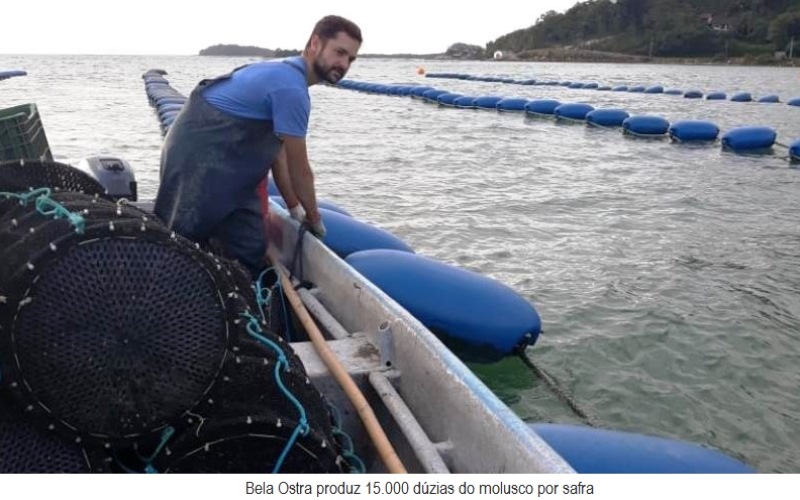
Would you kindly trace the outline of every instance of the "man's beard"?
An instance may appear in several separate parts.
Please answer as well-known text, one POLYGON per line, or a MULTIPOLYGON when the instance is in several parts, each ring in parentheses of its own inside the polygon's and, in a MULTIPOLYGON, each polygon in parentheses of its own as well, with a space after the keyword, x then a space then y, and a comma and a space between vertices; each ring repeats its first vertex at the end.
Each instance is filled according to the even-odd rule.
POLYGON ((319 80, 323 80, 331 84, 335 84, 343 78, 345 73, 341 68, 337 68, 331 67, 325 68, 319 61, 319 59, 315 59, 313 65, 313 69, 315 73, 319 80), (335 71, 338 75, 331 74, 335 71))

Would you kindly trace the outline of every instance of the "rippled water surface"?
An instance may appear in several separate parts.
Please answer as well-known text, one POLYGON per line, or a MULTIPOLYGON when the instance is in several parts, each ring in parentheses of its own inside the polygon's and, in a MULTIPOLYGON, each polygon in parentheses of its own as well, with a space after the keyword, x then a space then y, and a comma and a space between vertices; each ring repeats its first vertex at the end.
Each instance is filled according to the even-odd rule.
MULTIPOLYGON (((528 354, 572 393, 580 405, 604 427, 689 440, 719 448, 766 472, 800 472, 800 211, 800 170, 789 165, 779 147, 771 155, 743 156, 722 152, 718 146, 685 146, 662 141, 625 138, 618 132, 498 112, 441 108, 404 97, 381 96, 315 86, 309 147, 320 196, 342 205, 360 219, 395 233, 424 255, 474 270, 504 282, 534 303, 542 316, 545 333, 528 354)), ((161 138, 156 117, 148 105, 140 75, 149 68, 164 68, 173 86, 187 95, 200 78, 221 74, 248 60, 237 58, 63 56, 0 56, 0 69, 25 68, 30 76, 0 81, 0 108, 36 101, 56 159, 67 161, 98 153, 122 156, 135 167, 143 196, 155 194, 161 138)), ((464 63, 375 59, 357 61, 348 77, 378 83, 423 83, 461 93, 550 98, 662 115, 671 120, 695 118, 713 120, 724 131, 740 125, 768 125, 777 129, 782 144, 800 138, 800 108, 771 104, 697 101, 677 97, 419 78, 414 70, 422 64, 430 71, 641 85, 779 94, 783 101, 800 95, 800 71, 793 69, 686 66, 516 63, 464 63)), ((472 367, 522 417, 531 421, 578 422, 577 418, 514 358, 493 365, 472 367)))

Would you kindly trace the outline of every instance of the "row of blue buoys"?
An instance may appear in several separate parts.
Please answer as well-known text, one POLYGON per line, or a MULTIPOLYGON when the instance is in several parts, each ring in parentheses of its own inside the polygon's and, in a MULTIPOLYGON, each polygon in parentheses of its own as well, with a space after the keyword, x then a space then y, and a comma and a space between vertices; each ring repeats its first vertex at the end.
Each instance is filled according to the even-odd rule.
MULTIPOLYGON (((487 76, 480 76, 456 73, 427 73, 426 78, 456 79, 470 81, 492 82, 522 85, 562 86, 572 89, 589 89, 603 91, 628 92, 637 93, 675 95, 691 99, 722 100, 728 100, 728 94, 724 92, 711 92, 706 94, 698 90, 690 90, 684 91, 679 89, 665 88, 661 85, 639 86, 616 85, 618 86, 602 85, 595 82, 584 82, 562 81, 527 79, 522 80, 518 79, 487 76)), ((781 101, 778 95, 768 94, 755 99, 750 92, 739 92, 731 95, 729 100, 733 102, 751 102, 756 101, 762 103, 780 103, 781 101)), ((800 97, 796 97, 786 101, 789 106, 800 106, 800 97)))
MULTIPOLYGON (((598 127, 619 128, 626 134, 641 137, 669 137, 677 142, 713 142, 719 139, 720 128, 710 121, 696 120, 685 120, 671 123, 663 117, 650 115, 630 115, 627 111, 617 108, 597 108, 585 103, 564 103, 551 99, 539 99, 507 98, 500 96, 469 96, 420 85, 390 85, 344 80, 337 85, 342 88, 380 94, 415 97, 444 106, 465 109, 489 109, 507 112, 521 112, 531 116, 553 117, 560 120, 582 122, 598 127)), ((721 141, 723 148, 740 153, 755 153, 767 151, 776 145, 777 133, 773 128, 761 126, 733 128, 722 135, 721 141)), ((800 161, 800 140, 796 140, 788 147, 791 160, 800 161)))
POLYGON ((0 80, 8 79, 9 78, 19 76, 23 76, 27 75, 27 72, 23 70, 0 70, 0 80))
POLYGON ((162 132, 165 136, 187 99, 187 98, 172 87, 164 76, 166 72, 162 70, 152 69, 141 75, 145 83, 145 87, 149 102, 155 109, 158 115, 161 125, 162 132))

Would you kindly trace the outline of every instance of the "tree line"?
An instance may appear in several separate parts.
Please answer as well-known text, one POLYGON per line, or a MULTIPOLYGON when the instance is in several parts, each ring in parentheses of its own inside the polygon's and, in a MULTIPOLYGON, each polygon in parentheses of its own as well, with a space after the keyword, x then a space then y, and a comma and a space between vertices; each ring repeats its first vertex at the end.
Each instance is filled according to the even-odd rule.
POLYGON ((763 56, 771 58, 776 51, 788 52, 794 40, 794 55, 800 54, 800 0, 589 0, 578 4, 563 13, 550 11, 540 16, 532 26, 509 33, 487 44, 486 53, 489 57, 497 51, 508 51, 525 56, 526 51, 553 48, 569 48, 659 57, 726 57, 763 56))

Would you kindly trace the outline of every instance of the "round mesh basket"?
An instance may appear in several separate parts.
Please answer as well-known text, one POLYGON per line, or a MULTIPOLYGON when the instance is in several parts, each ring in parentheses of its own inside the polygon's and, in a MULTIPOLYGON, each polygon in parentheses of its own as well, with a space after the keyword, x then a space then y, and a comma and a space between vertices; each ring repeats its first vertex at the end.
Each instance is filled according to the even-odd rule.
POLYGON ((78 444, 68 441, 53 433, 42 432, 23 420, 21 416, 12 412, 7 400, 0 396, 0 473, 82 473, 91 471, 89 464, 83 450, 78 444))
POLYGON ((141 220, 121 218, 113 221, 99 219, 89 220, 83 234, 77 234, 67 220, 43 220, 34 232, 20 230, 22 234, 13 254, 0 256, 0 282, 4 295, 0 318, 0 351, 4 377, 21 407, 48 427, 54 425, 68 434, 111 441, 126 440, 153 433, 177 420, 201 399, 216 379, 238 320, 228 309, 230 284, 206 254, 159 226, 150 230, 141 220))
POLYGON ((288 343, 271 332, 259 317, 249 275, 240 265, 215 256, 164 227, 160 222, 134 207, 112 203, 99 197, 65 192, 48 195, 66 213, 80 215, 80 232, 76 220, 44 214, 34 204, 0 203, 0 261, 0 373, 15 411, 41 434, 79 444, 95 471, 146 471, 152 468, 171 472, 265 472, 279 467, 281 472, 342 472, 343 461, 326 406, 288 343), (294 432, 304 415, 307 431, 295 437, 294 432))
POLYGON ((26 191, 37 188, 48 187, 56 190, 81 192, 87 194, 105 195, 106 190, 97 180, 84 172, 66 164, 52 161, 24 160, 15 160, 11 161, 0 162, 0 192, 26 191))

